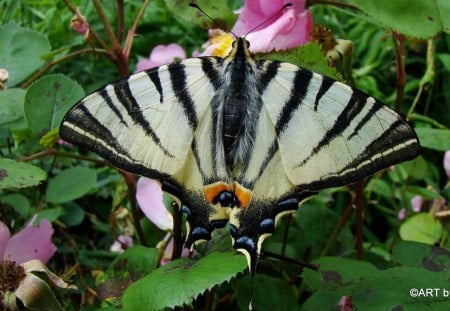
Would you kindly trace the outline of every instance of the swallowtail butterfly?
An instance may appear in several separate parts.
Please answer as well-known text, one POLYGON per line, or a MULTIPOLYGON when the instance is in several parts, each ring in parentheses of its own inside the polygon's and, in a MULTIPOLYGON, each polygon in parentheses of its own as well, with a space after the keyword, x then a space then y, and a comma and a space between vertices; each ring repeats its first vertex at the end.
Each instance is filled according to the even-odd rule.
POLYGON ((97 153, 119 168, 157 180, 165 192, 171 195, 187 215, 188 231, 186 246, 191 247, 197 242, 210 239, 213 231, 224 226, 229 220, 233 246, 246 255, 250 271, 254 273, 263 240, 274 232, 277 220, 283 215, 297 210, 300 203, 321 189, 346 185, 362 179, 386 167, 416 157, 421 149, 415 132, 397 113, 364 93, 345 84, 289 63, 270 60, 255 60, 249 52, 249 42, 244 38, 236 38, 228 57, 204 57, 187 59, 137 73, 106 86, 84 98, 67 113, 60 127, 60 136, 65 140, 97 153))

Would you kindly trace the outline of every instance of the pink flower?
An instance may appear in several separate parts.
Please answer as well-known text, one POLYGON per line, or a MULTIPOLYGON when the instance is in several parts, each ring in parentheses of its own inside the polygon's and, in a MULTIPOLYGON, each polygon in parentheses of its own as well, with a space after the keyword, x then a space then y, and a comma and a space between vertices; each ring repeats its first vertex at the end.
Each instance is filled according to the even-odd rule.
POLYGON ((406 208, 402 208, 398 213, 398 219, 400 220, 404 220, 406 218, 407 214, 408 213, 406 208))
POLYGON ((312 17, 311 13, 305 7, 306 0, 246 0, 243 8, 239 9, 240 14, 238 20, 231 31, 238 36, 245 36, 250 43, 250 51, 254 53, 257 52, 267 52, 273 50, 282 50, 296 47, 306 43, 310 40, 310 32, 313 28, 312 17), (281 12, 270 18, 274 14, 290 1, 293 5, 282 10, 281 12), (262 25, 255 29, 258 25, 262 25))
POLYGON ((148 69, 158 66, 166 64, 171 62, 178 58, 178 59, 182 59, 186 58, 186 54, 182 47, 177 44, 172 43, 168 45, 158 45, 154 47, 150 54, 148 59, 143 59, 139 60, 136 66, 136 72, 142 71, 148 69))
POLYGON ((52 257, 56 250, 55 245, 50 241, 54 231, 51 224, 48 220, 42 219, 39 225, 35 226, 31 223, 19 232, 11 237, 10 232, 7 226, 0 221, 0 260, 15 262, 15 264, 19 265, 33 259, 37 259, 45 263, 52 257))
POLYGON ((85 35, 85 37, 88 37, 89 33, 89 24, 85 16, 80 13, 79 8, 77 8, 76 11, 75 15, 72 17, 71 22, 71 26, 74 30, 83 35, 85 35))
POLYGON ((424 200, 422 196, 416 195, 411 200, 411 204, 415 212, 419 212, 421 210, 424 200))
POLYGON ((144 177, 140 177, 137 183, 136 190, 136 197, 139 205, 141 209, 144 213, 147 218, 151 221, 159 228, 164 231, 168 231, 172 230, 173 226, 173 220, 172 216, 166 208, 163 203, 163 193, 161 188, 159 184, 154 180, 144 177))
POLYGON ((339 304, 340 308, 339 310, 342 311, 352 311, 352 304, 351 297, 349 296, 342 296, 342 297, 338 304, 339 304))
MULTIPOLYGON (((168 232, 161 242, 158 243, 157 248, 161 250, 160 264, 163 265, 171 261, 174 241, 171 233, 173 226, 173 217, 166 208, 163 203, 163 193, 159 184, 154 180, 142 176, 137 182, 136 191, 136 198, 141 209, 149 220, 153 222, 160 229, 168 232)), ((189 249, 183 248, 181 256, 184 257, 189 256, 189 249)))
POLYGON ((115 241, 113 243, 110 248, 111 253, 112 252, 119 253, 123 253, 126 249, 134 245, 133 239, 132 237, 125 235, 119 235, 115 241))
POLYGON ((446 173, 449 179, 450 179, 450 150, 445 152, 443 160, 443 166, 446 173))

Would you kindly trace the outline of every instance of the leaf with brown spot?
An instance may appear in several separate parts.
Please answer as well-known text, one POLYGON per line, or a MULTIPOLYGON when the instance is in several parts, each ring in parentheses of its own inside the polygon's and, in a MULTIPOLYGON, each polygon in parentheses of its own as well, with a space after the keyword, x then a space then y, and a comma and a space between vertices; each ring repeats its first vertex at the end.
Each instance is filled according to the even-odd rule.
POLYGON ((13 160, 5 158, 0 158, 0 189, 4 189, 23 188, 28 187, 35 186, 39 184, 47 178, 46 172, 39 168, 35 166, 28 163, 17 162, 13 160))

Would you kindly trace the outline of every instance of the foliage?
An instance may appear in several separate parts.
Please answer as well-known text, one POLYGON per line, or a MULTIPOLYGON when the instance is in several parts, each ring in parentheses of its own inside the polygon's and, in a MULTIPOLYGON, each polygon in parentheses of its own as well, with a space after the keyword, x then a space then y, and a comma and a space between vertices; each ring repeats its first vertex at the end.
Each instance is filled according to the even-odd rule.
MULTIPOLYGON (((0 68, 7 69, 10 79, 1 82, 0 99, 0 220, 19 228, 35 214, 53 222, 56 232, 54 242, 59 249, 49 264, 52 271, 62 274, 69 265, 78 271, 72 279, 80 291, 64 300, 64 309, 73 310, 115 309, 123 307, 128 310, 152 310, 178 306, 190 309, 247 308, 252 285, 256 310, 335 310, 342 296, 350 296, 354 310, 447 310, 450 306, 450 301, 443 291, 449 289, 450 267, 449 213, 450 185, 442 165, 443 152, 450 149, 450 36, 449 2, 444 0, 385 0, 381 1, 355 0, 351 3, 335 1, 310 1, 314 22, 330 28, 335 37, 353 41, 353 76, 356 86, 403 113, 414 126, 423 148, 422 155, 413 161, 391 167, 354 186, 326 190, 301 206, 297 214, 281 220, 273 237, 264 244, 265 252, 253 281, 246 275, 245 258, 229 248, 229 236, 226 229, 206 245, 198 245, 192 258, 176 259, 160 267, 161 252, 157 243, 165 235, 137 211, 134 195, 135 177, 110 166, 93 154, 58 140, 57 129, 65 113, 84 95, 133 71, 138 58, 146 57, 155 45, 177 42, 190 54, 206 41, 207 33, 198 27, 209 28, 211 23, 187 8, 187 1, 102 1, 16 1, 6 0, 0 3, 0 68), (117 236, 126 233, 134 237, 136 245, 120 255, 109 250, 117 236), (90 32, 81 34, 69 28, 77 7, 89 23, 90 32), (440 292, 412 296, 409 291, 413 289, 439 288, 440 292), (410 200, 419 195, 424 201, 419 212, 414 210, 410 200), (319 266, 318 270, 301 265, 300 261, 307 261, 319 266), (272 253, 280 254, 281 261, 273 258, 272 253)), ((314 42, 305 47, 258 57, 284 59, 335 77, 341 76, 326 64, 327 59, 314 42)), ((236 19, 233 12, 243 4, 236 0, 214 6, 212 1, 198 1, 202 9, 231 29, 236 19)))

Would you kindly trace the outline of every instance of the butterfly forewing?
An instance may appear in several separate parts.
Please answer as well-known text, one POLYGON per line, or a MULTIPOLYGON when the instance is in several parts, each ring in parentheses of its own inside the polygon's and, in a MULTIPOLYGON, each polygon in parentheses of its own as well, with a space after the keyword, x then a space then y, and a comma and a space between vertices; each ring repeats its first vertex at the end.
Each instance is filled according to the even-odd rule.
POLYGON ((263 240, 272 233, 279 217, 285 213, 295 211, 300 203, 320 189, 348 184, 368 176, 385 167, 417 156, 420 148, 414 131, 398 114, 369 96, 344 84, 291 64, 267 60, 256 61, 250 56, 245 38, 237 38, 230 55, 224 59, 210 57, 189 59, 141 72, 107 86, 81 100, 65 117, 60 129, 60 135, 64 139, 98 153, 116 166, 125 170, 159 180, 164 190, 173 196, 187 214, 188 228, 187 246, 192 246, 195 242, 209 239, 214 230, 223 226, 229 218, 234 247, 247 255, 250 271, 254 273, 263 240))

